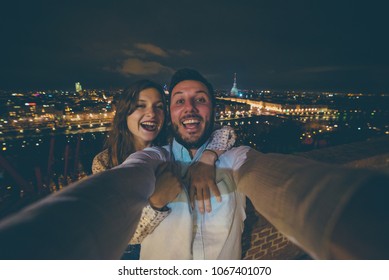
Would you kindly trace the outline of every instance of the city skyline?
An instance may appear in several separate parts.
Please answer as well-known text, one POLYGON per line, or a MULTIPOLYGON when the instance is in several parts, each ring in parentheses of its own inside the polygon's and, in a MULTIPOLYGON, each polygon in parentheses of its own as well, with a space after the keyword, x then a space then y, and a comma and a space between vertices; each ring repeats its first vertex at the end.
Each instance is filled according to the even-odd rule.
POLYGON ((5 23, 0 28, 4 40, 0 47, 1 64, 0 69, 0 90, 23 90, 74 89, 75 82, 80 82, 83 88, 109 88, 124 87, 136 79, 149 78, 162 84, 168 83, 173 71, 183 67, 197 68, 218 88, 231 89, 234 73, 238 73, 238 88, 256 89, 380 93, 389 93, 389 55, 387 51, 388 43, 385 37, 384 8, 372 3, 364 5, 350 1, 323 1, 312 3, 308 1, 295 1, 281 4, 267 1, 247 1, 243 3, 220 1, 201 1, 189 1, 100 1, 69 1, 56 3, 52 1, 16 1, 4 4, 0 15, 5 23))

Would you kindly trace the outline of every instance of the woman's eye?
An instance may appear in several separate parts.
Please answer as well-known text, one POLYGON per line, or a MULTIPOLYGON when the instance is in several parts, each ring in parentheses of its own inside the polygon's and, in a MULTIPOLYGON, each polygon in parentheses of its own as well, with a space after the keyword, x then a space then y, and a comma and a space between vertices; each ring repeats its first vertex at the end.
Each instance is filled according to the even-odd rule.
POLYGON ((164 108, 163 104, 161 103, 162 104, 157 104, 153 105, 153 107, 154 109, 163 110, 164 108))
POLYGON ((141 104, 138 104, 137 103, 136 108, 145 108, 145 105, 141 104))

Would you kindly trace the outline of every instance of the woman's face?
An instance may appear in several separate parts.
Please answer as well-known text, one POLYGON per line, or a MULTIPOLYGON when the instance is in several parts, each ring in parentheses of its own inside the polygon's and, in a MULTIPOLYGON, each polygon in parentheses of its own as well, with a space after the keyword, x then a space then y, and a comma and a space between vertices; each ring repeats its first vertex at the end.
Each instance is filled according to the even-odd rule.
POLYGON ((136 102, 136 106, 134 112, 127 116, 127 126, 130 131, 134 136, 134 140, 135 148, 137 151, 150 146, 155 138, 157 137, 163 125, 165 116, 164 113, 164 104, 160 94, 155 88, 150 88, 143 90, 139 93, 139 97, 136 102))

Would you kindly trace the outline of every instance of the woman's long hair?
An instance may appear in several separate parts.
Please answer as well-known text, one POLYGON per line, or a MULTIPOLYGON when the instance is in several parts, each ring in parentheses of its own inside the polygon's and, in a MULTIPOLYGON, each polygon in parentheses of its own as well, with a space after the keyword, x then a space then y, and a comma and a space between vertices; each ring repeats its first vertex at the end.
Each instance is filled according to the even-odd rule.
POLYGON ((165 95, 163 88, 158 84, 149 80, 139 80, 130 85, 119 97, 116 102, 116 113, 113 121, 112 128, 108 135, 105 145, 108 150, 108 155, 109 159, 108 163, 108 167, 111 168, 120 164, 131 154, 135 152, 134 141, 134 137, 128 128, 127 123, 127 116, 131 114, 135 111, 140 92, 146 89, 153 88, 157 90, 160 93, 163 104, 164 118, 164 122, 158 135, 153 142, 153 145, 163 145, 166 141, 167 134, 166 133, 167 107, 165 95))

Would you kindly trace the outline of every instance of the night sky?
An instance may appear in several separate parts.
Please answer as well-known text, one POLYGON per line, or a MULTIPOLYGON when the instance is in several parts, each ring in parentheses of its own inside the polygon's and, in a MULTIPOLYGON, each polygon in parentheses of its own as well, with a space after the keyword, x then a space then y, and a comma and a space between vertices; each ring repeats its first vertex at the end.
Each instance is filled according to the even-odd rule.
POLYGON ((314 1, 237 0, 157 1, 81 1, 20 1, 14 0, 0 5, 0 90, 27 90, 72 89, 78 80, 84 88, 112 89, 125 86, 137 79, 146 77, 161 83, 168 83, 173 71, 183 67, 199 69, 218 89, 229 89, 232 85, 233 73, 237 72, 239 88, 248 89, 297 90, 323 90, 344 92, 389 93, 389 19, 386 1, 314 1))

